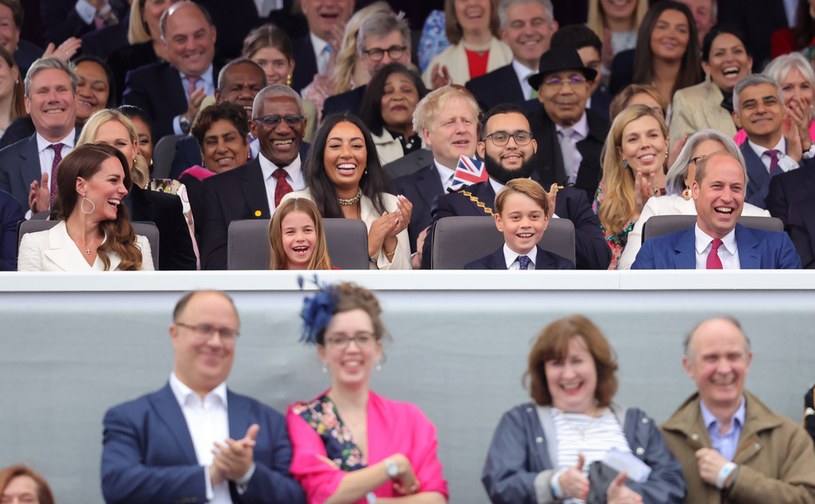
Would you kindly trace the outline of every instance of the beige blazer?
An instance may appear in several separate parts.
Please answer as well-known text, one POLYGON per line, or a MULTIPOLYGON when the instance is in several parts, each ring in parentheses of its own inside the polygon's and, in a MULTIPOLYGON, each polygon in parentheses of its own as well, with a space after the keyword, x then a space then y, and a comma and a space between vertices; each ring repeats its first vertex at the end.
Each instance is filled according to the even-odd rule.
MULTIPOLYGON (((102 261, 98 256, 93 265, 89 265, 79 249, 68 234, 66 225, 64 221, 60 221, 56 226, 47 230, 25 234, 22 238, 18 258, 18 271, 63 271, 76 272, 105 271, 102 261)), ((150 246, 147 238, 141 235, 136 235, 136 244, 142 252, 142 271, 154 271, 150 246)), ((117 270, 121 258, 116 254, 110 254, 110 266, 109 271, 117 270)))
MULTIPOLYGON (((470 75, 468 61, 463 42, 459 44, 448 46, 444 51, 433 58, 423 74, 422 78, 429 90, 432 89, 432 70, 437 63, 446 66, 453 84, 465 85, 470 79, 470 75)), ((490 72, 511 63, 513 58, 511 50, 508 45, 493 37, 490 44, 487 72, 490 72)))
POLYGON ((703 129, 715 129, 730 137, 734 136, 737 130, 731 116, 721 105, 724 97, 720 89, 711 82, 707 81, 675 92, 672 107, 672 115, 670 127, 670 145, 673 146, 676 141, 703 129))
MULTIPOLYGON (((382 270, 391 269, 411 269, 411 262, 408 232, 406 227, 397 236, 397 246, 392 262, 388 261, 383 249, 375 258, 377 263, 370 262, 370 269, 378 269, 382 270)), ((360 207, 361 219, 370 233, 372 223, 380 216, 374 207, 372 202, 368 197, 363 195, 360 201, 360 207)), ((397 210, 397 197, 387 193, 382 194, 385 208, 387 212, 393 212, 397 210)), ((281 201, 282 202, 292 198, 305 198, 313 201, 313 197, 307 187, 306 189, 289 193, 285 195, 281 201)))

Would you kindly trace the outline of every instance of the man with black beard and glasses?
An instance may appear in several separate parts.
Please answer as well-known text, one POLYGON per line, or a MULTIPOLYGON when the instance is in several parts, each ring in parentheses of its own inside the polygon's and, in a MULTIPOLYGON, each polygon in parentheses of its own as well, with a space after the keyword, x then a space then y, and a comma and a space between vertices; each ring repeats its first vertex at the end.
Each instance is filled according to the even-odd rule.
MULTIPOLYGON (((483 160, 489 177, 487 181, 469 186, 457 192, 437 197, 431 210, 431 228, 441 218, 452 216, 472 216, 493 215, 495 195, 510 179, 531 177, 535 173, 537 144, 531 137, 529 122, 519 106, 512 104, 503 104, 492 108, 485 116, 481 140, 477 145, 477 153, 483 160), (500 146, 501 140, 507 140, 500 146)), ((592 211, 585 192, 571 187, 566 187, 558 190, 554 198, 554 213, 552 218, 566 218, 571 220, 575 227, 576 269, 606 269, 610 262, 610 250, 605 241, 598 219, 592 211)), ((429 268, 431 240, 426 240, 422 260, 424 268, 429 268)))

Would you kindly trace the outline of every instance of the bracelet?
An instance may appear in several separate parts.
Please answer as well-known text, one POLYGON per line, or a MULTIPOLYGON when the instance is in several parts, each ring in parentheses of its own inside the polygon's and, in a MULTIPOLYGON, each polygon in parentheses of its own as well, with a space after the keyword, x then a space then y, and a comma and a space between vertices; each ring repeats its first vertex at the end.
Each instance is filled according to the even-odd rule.
POLYGON ((738 466, 734 462, 729 462, 724 465, 720 471, 716 479, 716 487, 721 490, 725 488, 725 484, 728 479, 738 466))
POLYGON ((553 496, 557 499, 563 498, 563 493, 561 488, 559 482, 560 477, 564 471, 562 470, 557 472, 551 477, 550 482, 550 489, 553 496))

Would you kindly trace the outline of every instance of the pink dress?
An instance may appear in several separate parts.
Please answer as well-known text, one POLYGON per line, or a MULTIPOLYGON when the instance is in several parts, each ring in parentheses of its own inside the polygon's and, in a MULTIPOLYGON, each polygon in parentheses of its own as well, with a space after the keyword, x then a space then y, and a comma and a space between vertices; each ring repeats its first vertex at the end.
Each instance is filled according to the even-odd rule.
MULTIPOLYGON (((354 443, 350 432, 343 423, 326 393, 307 403, 296 403, 288 407, 286 419, 293 450, 290 472, 306 493, 308 503, 322 503, 335 492, 347 471, 358 469, 377 463, 396 453, 402 453, 409 459, 420 484, 419 492, 438 492, 448 497, 447 483, 443 477, 441 464, 437 456, 437 441, 435 427, 417 407, 412 404, 392 401, 370 392, 367 409, 368 459, 364 458, 354 443), (333 468, 318 456, 330 458, 341 468, 333 468)), ((390 481, 373 491, 379 497, 397 497, 401 495, 394 492, 390 481)), ((358 502, 366 503, 364 498, 358 502)))

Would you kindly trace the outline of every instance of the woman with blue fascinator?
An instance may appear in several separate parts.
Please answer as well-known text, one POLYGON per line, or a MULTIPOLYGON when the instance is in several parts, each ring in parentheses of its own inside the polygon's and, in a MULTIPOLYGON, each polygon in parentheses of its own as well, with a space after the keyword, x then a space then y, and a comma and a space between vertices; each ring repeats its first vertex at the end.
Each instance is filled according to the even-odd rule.
POLYGON ((318 355, 331 379, 331 387, 312 401, 294 403, 287 411, 287 423, 293 447, 293 456, 290 471, 306 492, 308 503, 374 503, 379 498, 408 503, 443 503, 447 501, 447 486, 438 457, 435 427, 415 405, 384 399, 370 390, 370 376, 374 368, 381 369, 382 344, 385 328, 380 318, 381 308, 375 296, 368 290, 350 283, 322 286, 314 296, 305 298, 302 316, 304 323, 302 341, 317 346, 318 355))

